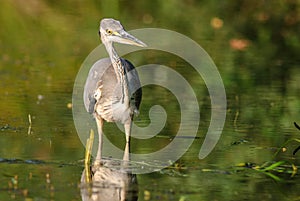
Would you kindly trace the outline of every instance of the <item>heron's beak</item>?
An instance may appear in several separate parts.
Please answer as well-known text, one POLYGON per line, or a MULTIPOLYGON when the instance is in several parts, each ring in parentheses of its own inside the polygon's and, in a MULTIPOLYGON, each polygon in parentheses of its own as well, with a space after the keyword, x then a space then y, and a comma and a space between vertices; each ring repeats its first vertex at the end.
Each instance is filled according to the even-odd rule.
POLYGON ((147 47, 147 45, 138 39, 126 32, 127 31, 121 30, 123 31, 117 32, 119 33, 115 35, 119 36, 115 39, 115 42, 117 42, 125 44, 133 45, 141 47, 147 47))

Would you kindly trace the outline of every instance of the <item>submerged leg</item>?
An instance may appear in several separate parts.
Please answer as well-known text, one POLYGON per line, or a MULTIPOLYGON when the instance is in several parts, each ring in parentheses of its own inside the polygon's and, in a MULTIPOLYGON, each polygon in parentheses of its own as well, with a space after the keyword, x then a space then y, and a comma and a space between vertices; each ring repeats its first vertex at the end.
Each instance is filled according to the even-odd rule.
POLYGON ((97 117, 99 118, 96 118, 96 120, 98 131, 98 139, 99 137, 98 149, 96 158, 95 162, 98 164, 99 162, 99 165, 102 158, 102 153, 103 137, 103 119, 101 117, 97 117))

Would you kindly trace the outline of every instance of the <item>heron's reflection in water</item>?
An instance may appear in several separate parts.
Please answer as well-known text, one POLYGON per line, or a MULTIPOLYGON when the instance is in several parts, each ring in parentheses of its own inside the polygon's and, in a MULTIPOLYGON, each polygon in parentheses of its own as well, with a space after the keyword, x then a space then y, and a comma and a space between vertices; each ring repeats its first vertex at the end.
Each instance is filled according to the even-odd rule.
POLYGON ((129 158, 129 145, 127 142, 124 153, 123 161, 119 160, 107 159, 102 159, 100 164, 94 163, 91 168, 91 180, 88 184, 86 181, 86 173, 84 169, 81 179, 81 196, 83 201, 134 201, 138 200, 138 190, 137 179, 136 175, 131 173, 128 167, 130 161, 129 158))

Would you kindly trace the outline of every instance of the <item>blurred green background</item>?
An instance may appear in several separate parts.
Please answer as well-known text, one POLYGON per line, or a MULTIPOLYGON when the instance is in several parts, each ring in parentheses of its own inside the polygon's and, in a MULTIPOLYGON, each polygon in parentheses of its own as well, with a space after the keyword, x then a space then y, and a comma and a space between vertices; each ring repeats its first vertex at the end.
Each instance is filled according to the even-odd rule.
MULTIPOLYGON (((288 139, 300 137, 300 133, 293 127, 293 121, 300 122, 300 0, 277 0, 273 1, 245 0, 208 1, 184 0, 178 1, 166 0, 162 1, 92 0, 66 0, 62 1, 46 0, 1 0, 0 5, 0 110, 0 200, 18 199, 73 200, 80 200, 80 194, 77 186, 83 168, 79 160, 83 159, 84 149, 78 137, 73 123, 71 106, 73 85, 77 73, 83 61, 92 50, 100 44, 98 33, 99 19, 106 17, 112 17, 120 20, 127 30, 150 27, 169 29, 185 35, 199 43, 208 53, 216 64, 224 82, 228 100, 227 118, 222 137, 213 153, 201 162, 197 157, 198 152, 210 120, 210 102, 206 91, 199 89, 197 93, 201 109, 201 120, 199 130, 199 138, 181 160, 187 170, 178 174, 165 172, 139 176, 141 189, 140 200, 227 200, 279 199, 298 200, 299 177, 286 179, 294 185, 289 189, 287 184, 276 184, 269 178, 251 173, 234 174, 232 177, 227 174, 219 173, 219 169, 227 169, 238 163, 251 162, 260 164, 267 161, 278 160, 286 160, 296 165, 300 162, 292 156, 292 150, 299 145, 293 142, 287 146, 287 152, 280 154, 276 160, 272 157, 276 150, 288 139), (202 174, 204 168, 213 168, 217 173, 202 174), (143 196, 143 189, 151 192, 152 197, 148 199, 143 196), (18 180, 18 190, 12 190, 11 184, 18 180), (28 133, 30 117, 32 125, 28 133), (51 183, 45 178, 51 175, 51 183), (183 181, 188 186, 182 187, 183 181)), ((152 52, 147 56, 143 56, 141 51, 136 56, 153 63, 162 62, 184 74, 193 82, 202 77, 195 77, 194 72, 180 67, 173 57, 164 56, 159 52, 152 52)), ((148 108, 162 92, 157 89, 156 96, 148 96, 152 89, 144 92, 144 108, 148 108)), ((168 107, 169 99, 165 97, 160 101, 168 107)), ((145 110, 141 117, 148 118, 145 110)), ((169 104, 171 112, 174 106, 169 104)))

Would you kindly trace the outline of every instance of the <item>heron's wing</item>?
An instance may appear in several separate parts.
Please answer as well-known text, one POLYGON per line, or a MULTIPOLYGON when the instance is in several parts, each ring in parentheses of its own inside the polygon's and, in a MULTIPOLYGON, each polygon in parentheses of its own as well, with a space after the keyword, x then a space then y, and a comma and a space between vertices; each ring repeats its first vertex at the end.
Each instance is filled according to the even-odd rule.
POLYGON ((109 58, 105 58, 97 61, 91 68, 88 75, 84 88, 84 95, 83 93, 84 104, 86 109, 89 113, 93 113, 94 111, 94 107, 96 102, 95 95, 97 96, 101 96, 101 94, 96 94, 100 86, 101 88, 102 83, 102 79, 103 75, 107 72, 110 67, 111 69, 111 62, 109 58))
POLYGON ((138 74, 133 64, 127 60, 122 58, 121 57, 122 65, 124 66, 125 72, 128 80, 129 88, 128 86, 129 92, 130 97, 131 95, 131 100, 133 100, 135 105, 136 109, 139 109, 142 97, 142 91, 140 82, 138 74))
MULTIPOLYGON (((97 103, 101 107, 103 118, 109 121, 110 117, 111 110, 112 104, 118 102, 121 98, 121 90, 119 87, 114 69, 109 58, 105 58, 98 61, 93 65, 89 72, 88 77, 85 84, 84 93, 84 104, 86 109, 89 113, 93 113, 95 110, 95 104, 97 103)), ((124 59, 121 59, 122 65, 123 65, 128 82, 129 95, 131 96, 131 103, 133 103, 135 107, 134 109, 137 114, 141 99, 142 95, 142 91, 140 87, 140 81, 137 72, 132 64, 128 61, 124 59)))

